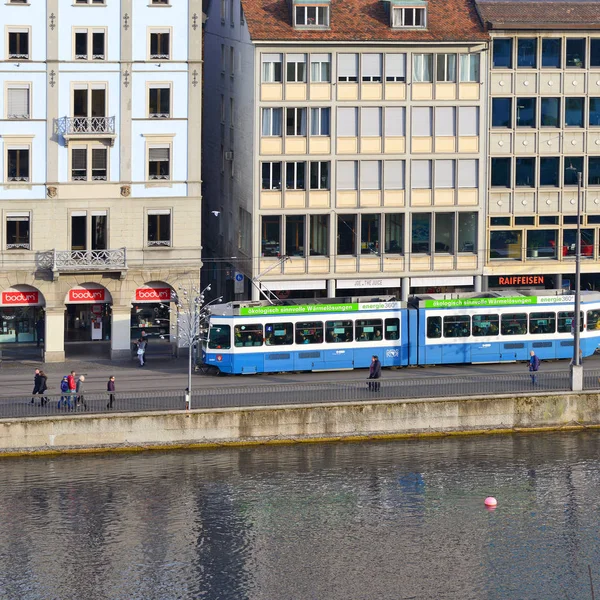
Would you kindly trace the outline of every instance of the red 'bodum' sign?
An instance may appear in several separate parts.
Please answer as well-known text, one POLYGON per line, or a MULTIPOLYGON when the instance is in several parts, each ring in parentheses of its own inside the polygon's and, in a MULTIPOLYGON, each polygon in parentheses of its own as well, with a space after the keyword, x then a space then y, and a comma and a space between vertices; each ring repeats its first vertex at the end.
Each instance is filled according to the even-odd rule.
POLYGON ((2 292, 2 305, 35 305, 39 303, 39 292, 35 291, 29 291, 25 292, 17 291, 9 291, 5 292, 2 292))
POLYGON ((105 289, 73 289, 69 291, 69 301, 74 302, 105 302, 105 289))
POLYGON ((171 300, 171 288, 137 288, 136 291, 136 301, 159 302, 167 302, 171 300))

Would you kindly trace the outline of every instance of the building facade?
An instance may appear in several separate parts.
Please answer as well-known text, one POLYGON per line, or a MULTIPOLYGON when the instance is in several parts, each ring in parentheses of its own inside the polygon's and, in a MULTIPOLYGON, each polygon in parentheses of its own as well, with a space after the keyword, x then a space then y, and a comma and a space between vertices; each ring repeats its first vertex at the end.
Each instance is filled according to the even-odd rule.
POLYGON ((582 211, 582 289, 600 289, 600 14, 597 2, 499 2, 482 0, 477 2, 477 9, 490 35, 488 121, 488 207, 484 283, 491 289, 519 287, 574 288, 577 215, 578 200, 582 211), (578 173, 581 177, 581 193, 578 197, 578 173))
POLYGON ((274 6, 262 0, 209 2, 205 34, 205 54, 216 58, 205 68, 204 141, 204 169, 212 175, 205 183, 206 214, 203 241, 207 254, 207 280, 216 282, 220 295, 258 298, 260 285, 282 298, 394 294, 400 296, 427 291, 481 290, 485 240, 485 130, 487 75, 487 36, 472 4, 466 0, 391 2, 313 2, 279 0, 274 6))
POLYGON ((47 361, 63 360, 70 343, 95 341, 114 357, 129 356, 131 343, 142 331, 168 340, 174 315, 167 310, 176 286, 199 278, 201 210, 200 174, 202 11, 200 0, 86 0, 33 2, 9 0, 1 8, 3 44, 0 48, 0 202, 2 221, 0 237, 0 344, 19 346, 45 341, 44 356, 47 361))

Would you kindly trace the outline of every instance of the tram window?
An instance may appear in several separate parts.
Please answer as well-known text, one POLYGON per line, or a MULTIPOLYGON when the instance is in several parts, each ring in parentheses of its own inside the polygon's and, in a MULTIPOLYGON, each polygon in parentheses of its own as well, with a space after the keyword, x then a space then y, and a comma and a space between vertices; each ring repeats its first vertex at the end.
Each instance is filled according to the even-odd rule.
POLYGON ((514 335, 523 335, 527 333, 527 314, 523 313, 509 313, 501 315, 501 334, 509 336, 514 335))
POLYGON ((360 342, 381 341, 382 339, 382 326, 383 324, 381 319, 361 319, 356 321, 356 341, 360 342))
POLYGON ((353 322, 350 320, 345 320, 341 321, 326 321, 326 340, 328 343, 349 342, 353 342, 353 322))
POLYGON ((385 320, 385 340, 399 340, 399 334, 400 322, 398 318, 390 318, 385 320))
POLYGON ((323 342, 323 322, 296 322, 296 344, 319 344, 323 342))
POLYGON ((427 317, 427 337, 436 339, 437 338, 441 338, 441 317, 427 317))
MULTIPOLYGON (((558 312, 558 333, 572 333, 572 324, 574 316, 574 312, 558 312)), ((583 311, 580 314, 580 331, 583 331, 584 326, 583 311)), ((588 326, 589 324, 589 314, 588 316, 588 326)))
POLYGON ((209 333, 208 349, 230 349, 231 345, 230 338, 230 325, 211 325, 209 333))
POLYGON ((293 323, 267 323, 265 326, 265 343, 267 346, 284 345, 291 345, 293 342, 293 323))
POLYGON ((444 317, 444 337, 453 338, 470 336, 470 317, 467 315, 457 315, 453 316, 444 317))
POLYGON ((587 329, 588 331, 600 329, 600 310, 591 310, 587 312, 587 329))
POLYGON ((263 342, 263 326, 260 324, 247 324, 245 325, 236 325, 234 328, 235 347, 239 347, 262 346, 263 342))
POLYGON ((495 314, 480 314, 472 316, 472 335, 480 337, 483 336, 497 336, 499 333, 499 315, 495 314))
POLYGON ((544 313, 531 313, 529 321, 529 334, 553 334, 556 330, 556 314, 553 312, 546 312, 544 313))

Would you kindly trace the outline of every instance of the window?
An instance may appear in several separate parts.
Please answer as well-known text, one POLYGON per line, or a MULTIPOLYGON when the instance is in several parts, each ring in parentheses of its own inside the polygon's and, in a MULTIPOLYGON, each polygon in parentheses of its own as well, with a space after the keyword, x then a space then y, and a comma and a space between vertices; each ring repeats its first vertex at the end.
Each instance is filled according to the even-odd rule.
POLYGON ((404 214, 400 213, 385 213, 385 244, 384 248, 386 253, 393 254, 403 254, 404 226, 404 214))
POLYGON ((511 222, 511 218, 509 217, 490 217, 490 226, 510 226, 511 222))
POLYGON ((512 128, 512 98, 492 98, 492 127, 512 128))
POLYGON ((30 88, 29 84, 15 85, 17 84, 11 84, 7 89, 7 119, 28 119, 31 117, 30 110, 30 88))
POLYGON ((589 97, 589 126, 600 126, 600 97, 589 97))
POLYGON ((306 27, 329 27, 329 6, 320 5, 314 6, 299 6, 295 5, 295 26, 306 27))
POLYGON ((590 38, 590 67, 600 67, 600 38, 590 38))
POLYGON ((315 321, 311 322, 297 322, 295 327, 296 333, 296 344, 319 344, 323 342, 323 323, 315 321))
POLYGON ((229 11, 230 25, 233 27, 235 25, 234 14, 234 4, 235 0, 230 0, 229 11))
POLYGON ((361 214, 361 254, 366 254, 379 255, 380 251, 380 214, 361 214))
POLYGON ((435 234, 434 251, 435 253, 452 254, 454 253, 454 229, 455 217, 454 213, 435 213, 435 234))
POLYGON ((373 54, 365 53, 361 55, 362 69, 362 82, 382 82, 382 54, 373 54))
POLYGON ((306 83, 306 54, 286 54, 286 82, 306 83))
POLYGON ((329 253, 329 215, 310 215, 310 256, 327 256, 329 253))
POLYGON ((566 67, 585 68, 585 49, 586 41, 585 39, 567 38, 566 43, 566 67))
POLYGON ((565 126, 570 127, 584 127, 584 98, 580 97, 567 97, 565 100, 565 126))
POLYGON ((169 5, 169 0, 152 0, 151 3, 153 5, 162 5, 164 6, 169 5))
POLYGON ((230 337, 231 339, 230 326, 228 325, 211 325, 209 333, 208 349, 230 349, 231 345, 230 337))
POLYGON ((346 214, 344 215, 338 215, 337 240, 337 255, 356 255, 356 215, 352 214, 346 214))
POLYGON ((413 82, 432 82, 432 68, 433 54, 413 54, 413 82))
POLYGON ((239 347, 262 346, 263 342, 263 326, 260 324, 251 323, 253 324, 238 325, 234 326, 234 346, 239 347))
POLYGON ((311 136, 330 136, 330 107, 319 107, 317 108, 311 108, 311 136))
POLYGON ((9 250, 13 249, 15 250, 19 249, 30 250, 30 218, 29 213, 10 213, 7 215, 6 228, 6 249, 9 250))
POLYGON ((310 58, 311 68, 311 82, 316 83, 327 83, 331 81, 331 54, 311 54, 310 58))
POLYGON ((355 334, 357 342, 363 342, 382 341, 382 337, 383 323, 381 319, 357 319, 356 321, 355 334))
POLYGON ((559 38, 544 38, 542 41, 542 47, 541 64, 542 68, 561 68, 561 62, 562 40, 559 38))
POLYGON ((543 313, 531 313, 529 317, 529 334, 554 334, 556 331, 556 313, 552 312, 545 312, 543 313))
POLYGON ((337 190, 357 190, 358 172, 358 165, 357 161, 337 161, 337 190))
POLYGON ((367 190, 381 190, 381 161, 369 161, 365 160, 360 162, 360 189, 367 190))
POLYGON ((220 0, 220 16, 222 23, 225 23, 229 6, 227 0, 220 0))
POLYGON ((221 43, 220 50, 221 48, 220 56, 221 74, 224 75, 225 73, 226 66, 225 45, 221 43))
POLYGON ((413 213, 412 218, 411 245, 411 252, 414 254, 428 254, 430 250, 431 218, 431 213, 413 213))
POLYGON ((538 230, 528 230, 526 244, 527 242, 527 258, 538 258, 553 259, 557 258, 558 230, 550 230, 540 229, 538 230))
POLYGON ((170 118, 171 96, 171 86, 168 84, 153 84, 149 89, 149 118, 170 118))
POLYGON ((29 42, 29 29, 13 29, 8 32, 8 58, 14 60, 28 60, 30 57, 29 42))
MULTIPOLYGON (((230 100, 230 128, 234 128, 235 124, 235 102, 233 97, 231 97, 230 100)), ((233 146, 233 141, 231 141, 229 145, 233 146)))
POLYGON ((293 344, 293 323, 265 323, 265 344, 268 346, 274 346, 289 345, 293 344))
POLYGON ((75 0, 75 4, 90 5, 104 5, 106 1, 107 0, 75 0))
POLYGON ((537 68, 537 42, 536 38, 518 38, 517 43, 517 68, 537 68))
POLYGON ((262 64, 262 83, 282 83, 282 54, 261 54, 262 64))
POLYGON ((345 320, 341 321, 326 321, 326 342, 330 343, 351 342, 353 341, 353 322, 350 320, 345 320))
POLYGON ((436 54, 436 82, 456 82, 456 54, 436 54))
POLYGON ((306 190, 305 178, 306 162, 286 162, 286 189, 291 190, 306 190))
POLYGON ((588 184, 592 186, 600 186, 600 157, 588 157, 588 184))
POLYGON ((576 186, 578 182, 578 173, 583 173, 583 157, 570 157, 564 159, 564 186, 576 186))
POLYGON ((533 216, 515 216, 514 221, 516 226, 523 225, 531 225, 531 226, 535 225, 535 217, 533 216))
POLYGON ((79 133, 102 133, 106 131, 107 127, 107 119, 102 117, 106 117, 107 111, 106 101, 107 97, 105 84, 85 84, 76 83, 73 92, 73 129, 79 133))
POLYGON ((527 313, 506 313, 501 316, 501 334, 509 336, 519 335, 523 335, 527 333, 527 313))
POLYGON ((264 162, 262 165, 262 190, 281 190, 281 162, 264 162))
POLYGON ((449 338, 470 337, 470 317, 467 315, 457 315, 455 316, 447 316, 443 318, 443 334, 445 338, 449 338))
POLYGON ((384 174, 384 190, 403 190, 405 187, 405 161, 399 160, 391 160, 385 161, 384 174))
POLYGON ((559 187, 560 160, 559 157, 540 157, 540 186, 546 186, 559 187))
POLYGON ((165 144, 153 145, 148 148, 148 176, 149 180, 170 180, 170 152, 171 154, 170 146, 165 144))
POLYGON ((477 251, 478 214, 473 212, 460 212, 458 215, 458 252, 467 253, 476 253, 477 251))
POLYGON ((512 52, 513 42, 512 38, 497 38, 493 40, 493 51, 492 60, 493 68, 512 68, 512 52))
POLYGON ((288 215, 286 218, 286 245, 285 247, 286 255, 290 256, 303 257, 305 256, 305 215, 288 215))
POLYGON ((507 260, 521 260, 522 256, 522 232, 517 230, 492 230, 490 233, 490 259, 507 260))
POLYGON ((400 324, 400 320, 397 318, 390 318, 385 320, 385 340, 398 340, 399 338, 400 324))
POLYGON ((557 216, 540 216, 539 219, 539 224, 542 225, 557 225, 559 222, 559 217, 557 216))
POLYGON ((306 122, 307 108, 286 108, 286 136, 306 136, 306 122))
POLYGON ((476 337, 497 336, 499 332, 499 324, 500 322, 499 315, 495 314, 478 314, 472 316, 472 335, 476 337))
POLYGON ((541 98, 540 117, 540 123, 542 127, 560 127, 561 122, 560 115, 560 98, 541 98))
POLYGON ((441 317, 427 317, 427 338, 432 339, 436 339, 441 338, 442 333, 441 332, 441 317))
POLYGON ((508 188, 511 187, 511 158, 491 158, 491 187, 504 187, 508 188))
POLYGON ((460 54, 460 83, 466 83, 470 82, 475 83, 479 83, 480 54, 460 54))
POLYGON ((261 257, 279 257, 281 254, 281 216, 262 216, 261 239, 261 257))
POLYGON ((107 157, 108 152, 106 147, 101 147, 75 146, 71 148, 71 181, 107 181, 108 162, 107 157))
POLYGON ((358 54, 338 54, 338 82, 358 82, 358 54))
POLYGON ((363 137, 381 137, 382 133, 382 115, 380 107, 363 107, 361 110, 361 130, 360 135, 363 137))
POLYGON ((516 127, 527 127, 531 128, 535 127, 536 119, 536 98, 517 98, 516 101, 517 112, 516 119, 516 127))
POLYGON ((517 157, 515 163, 515 185, 518 187, 535 187, 535 158, 521 158, 517 157))
POLYGON ((432 185, 432 160, 412 160, 411 167, 411 189, 431 189, 432 185))
POLYGON ((340 137, 358 137, 358 109, 353 107, 338 107, 337 112, 337 135, 340 137))
POLYGON ((456 134, 456 107, 444 106, 439 107, 435 107, 435 137, 454 137, 456 134))
POLYGON ((327 161, 310 162, 310 190, 329 190, 330 188, 329 174, 330 168, 330 163, 327 161))
POLYGON ((29 147, 8 147, 6 151, 7 163, 7 182, 30 182, 30 151, 29 147))
POLYGON ((476 159, 462 159, 458 161, 458 188, 478 188, 478 181, 479 161, 476 159))
POLYGON ((171 214, 170 210, 153 210, 148 212, 147 246, 152 247, 171 247, 171 214))
POLYGON ((406 54, 385 54, 385 77, 387 82, 405 82, 406 78, 406 54))
POLYGON ((230 77, 234 77, 235 73, 235 49, 232 45, 229 48, 229 59, 230 77))
POLYGON ((262 136, 276 136, 278 137, 282 135, 282 108, 262 108, 262 136))
MULTIPOLYGON (((574 312, 558 312, 558 333, 572 333, 573 326, 574 312)), ((583 326, 584 322, 583 315, 583 311, 580 314, 580 331, 583 331, 583 326)), ((590 315, 588 311, 588 328, 590 323, 590 315)))
POLYGON ((447 188, 452 189, 456 187, 455 182, 455 160, 435 160, 435 188, 447 188))
POLYGON ((162 31, 150 31, 150 59, 157 60, 168 60, 170 57, 170 31, 166 30, 162 31))
POLYGON ((458 107, 459 127, 458 136, 467 136, 474 137, 479 135, 479 107, 465 106, 458 107))
POLYGON ((596 330, 600 329, 600 311, 596 310, 592 310, 587 312, 587 330, 589 331, 596 330))
MULTIPOLYGON (((581 257, 590 259, 593 258, 594 252, 594 229, 581 229, 581 257)), ((563 232, 563 237, 562 256, 576 256, 576 229, 565 229, 563 232)))
POLYGON ((421 7, 415 8, 404 8, 392 7, 392 27, 399 28, 421 28, 426 26, 426 9, 421 7))
POLYGON ((74 37, 75 47, 74 57, 76 61, 99 60, 106 60, 106 43, 105 45, 106 31, 103 29, 75 29, 74 37))
POLYGON ((412 137, 431 137, 433 134, 433 122, 432 113, 433 111, 432 107, 420 107, 416 106, 412 108, 412 137))

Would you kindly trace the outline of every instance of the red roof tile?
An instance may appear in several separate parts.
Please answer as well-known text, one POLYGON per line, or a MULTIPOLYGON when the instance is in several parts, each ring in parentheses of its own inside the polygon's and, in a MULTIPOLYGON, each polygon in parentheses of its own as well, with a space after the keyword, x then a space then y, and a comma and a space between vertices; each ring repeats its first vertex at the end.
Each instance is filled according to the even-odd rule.
POLYGON ((287 41, 475 41, 488 39, 477 13, 472 0, 428 0, 428 26, 426 30, 404 30, 391 28, 382 0, 331 0, 330 30, 295 30, 291 25, 291 17, 288 2, 284 0, 242 0, 243 8, 252 40, 287 41))

